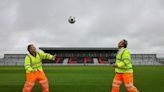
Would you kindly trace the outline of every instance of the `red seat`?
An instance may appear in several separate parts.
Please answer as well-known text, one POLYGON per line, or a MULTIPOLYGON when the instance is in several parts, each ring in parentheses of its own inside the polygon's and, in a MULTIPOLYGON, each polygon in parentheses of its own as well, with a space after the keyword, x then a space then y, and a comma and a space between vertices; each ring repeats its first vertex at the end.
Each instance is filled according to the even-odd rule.
POLYGON ((76 64, 77 62, 77 58, 70 58, 68 62, 70 64, 76 64))
POLYGON ((85 57, 84 60, 85 65, 87 63, 93 63, 92 60, 92 58, 90 57, 85 57))
POLYGON ((106 58, 99 58, 99 63, 102 64, 107 64, 108 63, 108 59, 106 58))

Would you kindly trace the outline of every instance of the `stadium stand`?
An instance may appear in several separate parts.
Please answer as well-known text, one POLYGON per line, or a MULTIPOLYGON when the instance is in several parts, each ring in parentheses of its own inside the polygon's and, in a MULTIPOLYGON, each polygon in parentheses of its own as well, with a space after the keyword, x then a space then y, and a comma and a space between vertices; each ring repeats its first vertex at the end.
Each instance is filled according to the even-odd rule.
POLYGON ((84 63, 84 59, 79 57, 72 57, 70 58, 69 59, 68 64, 83 64, 84 63))
POLYGON ((132 64, 135 65, 158 65, 159 64, 157 60, 156 54, 132 54, 131 56, 132 60, 132 64))
MULTIPOLYGON (((58 57, 54 60, 56 61, 43 60, 43 64, 46 65, 72 65, 70 64, 77 65, 107 65, 111 64, 115 62, 115 57, 118 50, 117 48, 40 48, 44 51, 48 53, 55 54, 57 54, 58 57)), ((159 65, 164 64, 164 58, 157 58, 156 54, 132 54, 131 57, 133 66, 134 65, 159 65)), ((24 65, 24 59, 26 54, 4 54, 4 57, 0 59, 0 65, 24 65)))
POLYGON ((72 57, 70 58, 69 59, 68 64, 76 64, 77 62, 77 58, 76 57, 72 57))
POLYGON ((0 58, 0 65, 4 65, 4 59, 2 58, 0 58))
POLYGON ((98 59, 99 57, 110 58, 110 59, 115 58, 115 56, 118 50, 118 48, 59 48, 43 47, 44 48, 39 48, 41 49, 45 52, 53 54, 55 54, 60 57, 61 56, 65 58, 68 58, 68 62, 66 63, 71 64, 109 64, 108 60, 100 59, 97 63, 96 60, 96 59, 95 60, 95 62, 93 59, 95 58, 97 58, 98 59))
POLYGON ((158 58, 158 63, 163 64, 164 64, 164 58, 158 58))
POLYGON ((65 59, 61 57, 57 57, 54 62, 58 64, 60 64, 58 63, 62 64, 64 60, 65 59))
POLYGON ((93 61, 95 65, 98 65, 99 64, 98 59, 99 58, 93 58, 93 61))
POLYGON ((24 61, 23 63, 25 56, 25 54, 6 54, 5 53, 4 57, 3 61, 4 59, 4 64, 7 65, 24 65, 24 61))
POLYGON ((68 63, 69 58, 64 58, 62 65, 63 63, 63 65, 67 65, 68 63))
POLYGON ((84 59, 80 57, 77 58, 77 63, 81 63, 80 64, 84 63, 84 59))
POLYGON ((99 60, 99 64, 108 64, 108 58, 101 57, 97 60, 99 60))
POLYGON ((91 63, 93 63, 93 58, 89 57, 84 57, 84 64, 91 63))

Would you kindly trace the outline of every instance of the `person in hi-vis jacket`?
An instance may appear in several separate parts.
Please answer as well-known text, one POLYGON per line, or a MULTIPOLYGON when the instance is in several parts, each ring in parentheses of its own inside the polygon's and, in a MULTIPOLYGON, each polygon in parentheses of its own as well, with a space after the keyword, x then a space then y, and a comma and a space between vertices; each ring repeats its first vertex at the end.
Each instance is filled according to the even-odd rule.
POLYGON ((44 73, 42 66, 42 59, 55 60, 56 55, 52 55, 48 53, 44 53, 44 52, 40 50, 41 51, 36 51, 36 47, 32 44, 29 44, 27 47, 28 52, 30 52, 25 56, 24 67, 25 65, 26 75, 26 81, 24 85, 23 92, 31 92, 31 91, 34 86, 36 80, 41 84, 43 92, 49 92, 49 87, 48 80, 44 73))
POLYGON ((122 40, 118 43, 118 46, 119 50, 116 56, 116 62, 113 64, 112 65, 115 69, 115 76, 112 83, 112 91, 110 92, 119 92, 119 89, 122 82, 124 82, 126 88, 128 92, 139 92, 135 86, 134 87, 133 80, 133 69, 131 61, 131 54, 129 50, 127 48, 127 44, 128 44, 127 40, 124 39, 122 40))

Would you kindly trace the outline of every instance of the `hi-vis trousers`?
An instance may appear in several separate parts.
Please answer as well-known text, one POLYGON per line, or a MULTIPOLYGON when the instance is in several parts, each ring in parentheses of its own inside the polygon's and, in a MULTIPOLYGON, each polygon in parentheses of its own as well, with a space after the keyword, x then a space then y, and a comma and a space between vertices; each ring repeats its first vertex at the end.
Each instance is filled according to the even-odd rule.
POLYGON ((119 88, 122 82, 123 81, 128 92, 139 92, 135 86, 133 84, 133 73, 116 73, 112 84, 112 92, 119 92, 119 88))
POLYGON ((26 73, 26 81, 24 85, 23 92, 31 92, 31 91, 34 86, 36 80, 41 84, 42 88, 43 91, 41 92, 49 92, 49 87, 47 77, 45 75, 43 71, 37 71, 33 73, 32 72, 30 73, 26 73))

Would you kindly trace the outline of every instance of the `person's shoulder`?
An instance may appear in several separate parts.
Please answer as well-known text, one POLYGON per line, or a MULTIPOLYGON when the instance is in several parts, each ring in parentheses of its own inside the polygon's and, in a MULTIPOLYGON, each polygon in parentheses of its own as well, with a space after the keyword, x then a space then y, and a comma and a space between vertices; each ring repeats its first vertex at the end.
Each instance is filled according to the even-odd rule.
POLYGON ((37 52, 38 54, 43 55, 46 53, 42 50, 40 48, 37 52))
POLYGON ((125 50, 125 52, 130 53, 130 50, 126 48, 124 48, 125 50))
POLYGON ((28 52, 25 56, 25 59, 30 58, 30 54, 28 52))
POLYGON ((36 52, 40 53, 44 53, 44 51, 40 49, 36 52))
POLYGON ((31 53, 26 53, 25 56, 26 57, 31 53))

